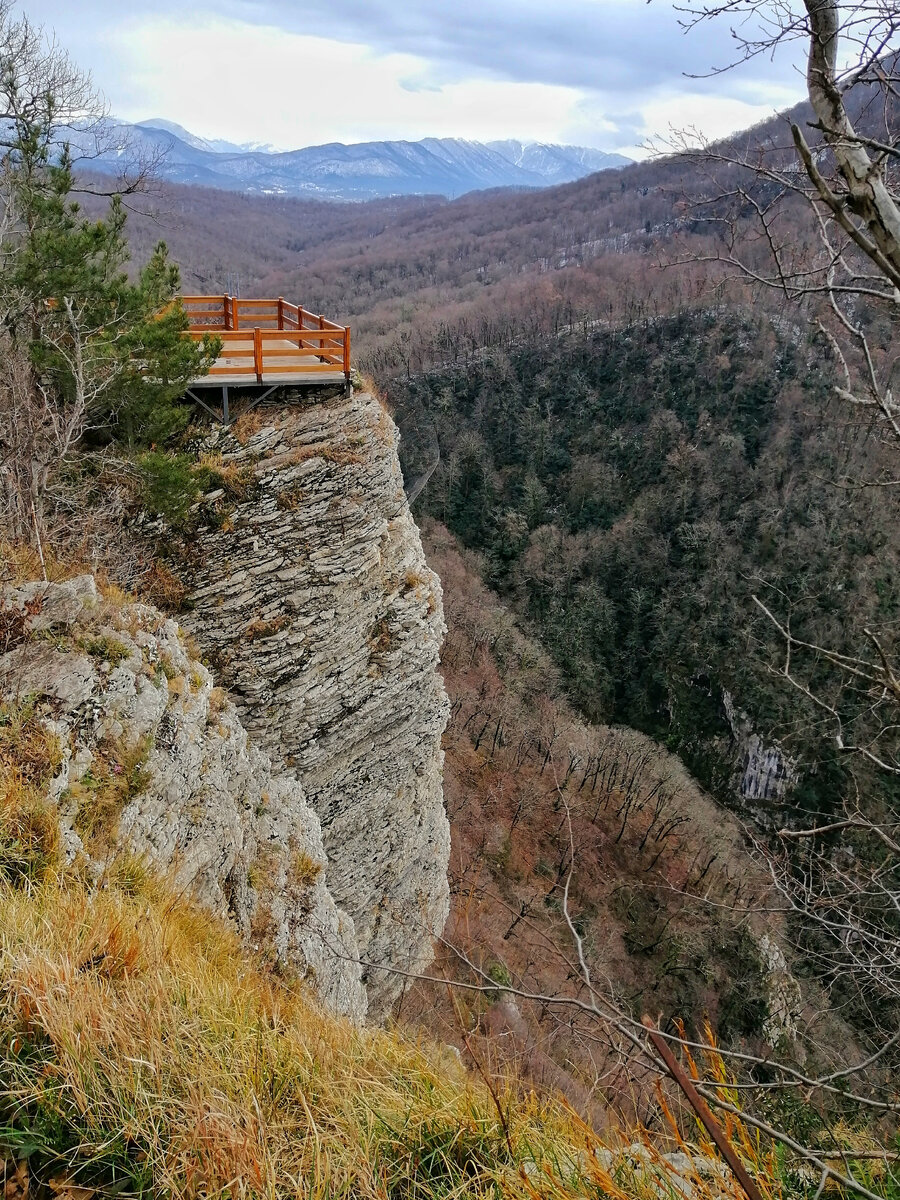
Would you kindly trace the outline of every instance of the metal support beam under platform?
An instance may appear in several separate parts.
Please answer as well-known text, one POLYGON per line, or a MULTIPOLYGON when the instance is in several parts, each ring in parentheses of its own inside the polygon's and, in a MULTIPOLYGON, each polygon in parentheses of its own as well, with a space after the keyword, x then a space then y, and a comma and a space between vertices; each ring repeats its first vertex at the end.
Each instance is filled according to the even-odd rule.
MULTIPOLYGON (((202 390, 207 391, 221 390, 221 408, 218 412, 212 407, 194 389, 188 389, 185 395, 194 401, 218 422, 227 425, 231 424, 234 417, 229 399, 229 385, 222 385, 220 389, 208 388, 202 390)), ((278 389, 282 385, 275 384, 265 388, 248 403, 242 406, 241 415, 250 411, 278 389)))

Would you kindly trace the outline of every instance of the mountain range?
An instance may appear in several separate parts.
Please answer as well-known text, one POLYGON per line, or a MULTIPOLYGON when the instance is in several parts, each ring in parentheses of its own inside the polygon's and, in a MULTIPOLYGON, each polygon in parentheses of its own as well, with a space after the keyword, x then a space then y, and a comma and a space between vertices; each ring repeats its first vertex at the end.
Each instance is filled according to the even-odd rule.
POLYGON ((118 123, 113 129, 112 145, 90 163, 94 169, 119 170, 125 151, 149 157, 157 163, 156 173, 171 182, 199 185, 226 190, 332 200, 365 200, 395 196, 432 194, 453 198, 471 191, 492 188, 538 188, 574 181, 594 172, 629 165, 626 157, 586 147, 506 140, 486 143, 456 138, 427 138, 416 141, 376 141, 352 144, 334 143, 286 151, 261 143, 240 144, 200 138, 181 126, 159 118, 134 124, 118 123))

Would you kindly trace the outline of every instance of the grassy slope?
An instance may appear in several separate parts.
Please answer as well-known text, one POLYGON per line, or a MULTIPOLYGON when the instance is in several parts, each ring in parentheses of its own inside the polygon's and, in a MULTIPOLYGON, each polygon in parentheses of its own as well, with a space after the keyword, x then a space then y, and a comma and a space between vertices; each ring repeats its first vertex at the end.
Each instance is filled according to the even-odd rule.
POLYGON ((359 1030, 315 1010, 289 983, 266 974, 244 957, 232 934, 155 883, 94 891, 78 882, 49 878, 32 892, 0 888, 0 1018, 5 1036, 0 1064, 0 1140, 12 1156, 29 1155, 37 1178, 66 1173, 76 1183, 122 1182, 126 1188, 183 1195, 216 1194, 235 1183, 243 1193, 293 1194, 302 1179, 314 1195, 383 1195, 398 1189, 425 1196, 459 1188, 473 1195, 493 1192, 501 1179, 510 1194, 528 1194, 518 1177, 518 1163, 550 1154, 555 1140, 573 1143, 562 1112, 528 1097, 512 1108, 503 1096, 509 1137, 486 1090, 469 1084, 452 1058, 392 1034, 359 1030))
MULTIPOLYGON (((244 955, 233 936, 198 910, 132 869, 101 890, 51 874, 30 891, 0 884, 0 1182, 11 1197, 20 1183, 37 1195, 88 1198, 94 1194, 193 1196, 458 1197, 655 1197, 674 1169, 659 1153, 683 1144, 675 1133, 651 1140, 640 1129, 623 1130, 611 1143, 645 1142, 638 1162, 613 1152, 565 1106, 495 1081, 490 1088, 470 1078, 449 1051, 390 1032, 358 1029, 311 1006, 290 981, 273 977, 244 955)), ((741 1196, 737 1184, 703 1168, 712 1148, 700 1139, 694 1149, 699 1175, 679 1167, 695 1184, 696 1200, 741 1196)), ((766 1200, 783 1194, 773 1162, 748 1140, 745 1152, 759 1171, 766 1200)))

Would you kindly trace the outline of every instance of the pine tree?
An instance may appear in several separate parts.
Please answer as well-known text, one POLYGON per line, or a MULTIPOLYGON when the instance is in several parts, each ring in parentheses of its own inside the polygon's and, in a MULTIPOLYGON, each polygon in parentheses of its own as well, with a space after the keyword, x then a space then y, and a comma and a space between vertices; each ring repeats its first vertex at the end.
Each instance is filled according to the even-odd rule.
POLYGON ((134 282, 124 270, 129 258, 125 230, 126 214, 120 196, 111 197, 107 214, 99 220, 87 219, 71 196, 74 181, 68 149, 57 163, 47 162, 47 138, 32 129, 19 141, 9 166, 9 192, 19 214, 20 238, 0 286, 13 302, 7 306, 6 328, 14 345, 27 346, 35 374, 35 386, 49 388, 59 406, 81 406, 94 436, 125 442, 130 449, 163 440, 184 425, 187 410, 175 404, 189 380, 203 374, 217 351, 216 344, 199 344, 184 336, 189 322, 179 301, 179 269, 168 260, 165 244, 161 242, 134 282))
POLYGON ((46 46, 24 17, 16 20, 0 1, 0 218, 0 515, 7 536, 23 538, 40 531, 49 492, 83 447, 113 446, 139 463, 141 449, 162 445, 185 426, 189 410, 178 402, 190 380, 204 374, 220 349, 214 338, 199 344, 184 335, 189 323, 179 300, 179 273, 161 242, 138 275, 129 277, 126 211, 120 195, 110 195, 104 216, 88 217, 77 200, 73 162, 64 138, 73 116, 94 98, 88 81, 55 46, 46 46))

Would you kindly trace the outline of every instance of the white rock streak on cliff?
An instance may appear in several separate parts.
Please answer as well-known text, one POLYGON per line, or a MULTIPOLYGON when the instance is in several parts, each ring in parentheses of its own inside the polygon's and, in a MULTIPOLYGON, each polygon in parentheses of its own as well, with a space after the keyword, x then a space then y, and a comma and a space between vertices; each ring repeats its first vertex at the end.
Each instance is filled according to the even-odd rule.
MULTIPOLYGON (((249 732, 275 760, 294 770, 321 822, 326 853, 328 887, 336 902, 352 917, 362 961, 415 972, 431 961, 433 936, 441 931, 448 912, 449 829, 443 806, 441 735, 448 717, 448 701, 436 667, 444 628, 439 580, 425 565, 421 542, 404 496, 393 422, 374 397, 360 394, 313 404, 294 404, 257 418, 262 427, 242 444, 225 429, 212 436, 226 463, 252 465, 257 486, 222 519, 201 529, 194 544, 193 610, 184 621, 217 666, 249 732)), ((403 987, 402 977, 367 966, 364 970, 371 1012, 381 1014, 403 987)))

